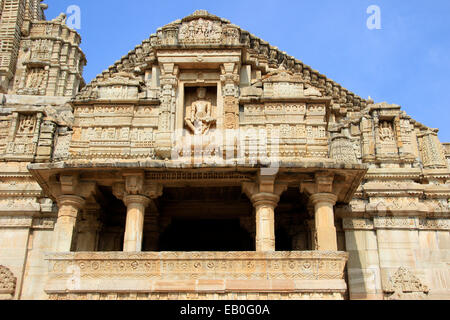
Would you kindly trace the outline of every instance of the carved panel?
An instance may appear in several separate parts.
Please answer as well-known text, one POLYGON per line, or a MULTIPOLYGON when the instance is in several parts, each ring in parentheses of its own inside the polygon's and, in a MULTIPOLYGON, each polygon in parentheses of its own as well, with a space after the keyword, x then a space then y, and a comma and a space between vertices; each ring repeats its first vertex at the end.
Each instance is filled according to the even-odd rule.
POLYGON ((429 168, 445 168, 447 165, 444 151, 442 146, 438 139, 437 135, 430 132, 419 138, 419 144, 423 163, 424 167, 429 168))
POLYGON ((212 44, 216 43, 217 44, 221 43, 222 35, 222 27, 220 22, 207 20, 201 18, 183 24, 180 28, 179 33, 179 42, 185 44, 206 44, 204 43, 212 44))
POLYGON ((388 294, 386 298, 389 300, 403 300, 420 299, 424 299, 428 295, 429 291, 428 287, 422 283, 420 279, 415 276, 411 271, 404 267, 400 267, 390 278, 388 283, 384 289, 384 291, 388 294))

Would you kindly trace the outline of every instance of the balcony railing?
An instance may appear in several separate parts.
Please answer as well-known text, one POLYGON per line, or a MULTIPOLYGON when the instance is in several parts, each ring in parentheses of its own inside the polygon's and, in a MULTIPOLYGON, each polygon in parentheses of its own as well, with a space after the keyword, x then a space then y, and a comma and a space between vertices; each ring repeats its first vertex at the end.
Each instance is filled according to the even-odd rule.
POLYGON ((109 252, 68 253, 50 254, 46 258, 49 262, 49 278, 46 289, 51 299, 189 299, 193 298, 208 299, 298 299, 311 298, 342 299, 346 289, 344 278, 344 269, 349 253, 341 252, 309 251, 307 252, 159 252, 137 253, 109 252))

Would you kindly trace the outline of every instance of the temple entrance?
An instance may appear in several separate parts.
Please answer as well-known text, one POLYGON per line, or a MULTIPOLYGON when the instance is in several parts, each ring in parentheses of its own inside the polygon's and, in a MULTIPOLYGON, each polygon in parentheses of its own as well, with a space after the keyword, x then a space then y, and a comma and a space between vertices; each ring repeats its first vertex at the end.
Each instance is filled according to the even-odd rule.
POLYGON ((241 228, 239 219, 225 220, 221 219, 211 220, 189 220, 179 219, 173 221, 166 231, 161 236, 159 242, 160 251, 254 251, 254 241, 247 231, 241 228))

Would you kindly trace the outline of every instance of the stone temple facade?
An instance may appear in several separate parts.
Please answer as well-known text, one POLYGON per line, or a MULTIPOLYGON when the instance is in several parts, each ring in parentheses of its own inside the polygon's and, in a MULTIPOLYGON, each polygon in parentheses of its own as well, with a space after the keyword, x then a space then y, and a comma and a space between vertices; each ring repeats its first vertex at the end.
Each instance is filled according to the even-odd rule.
POLYGON ((0 0, 0 299, 404 299, 450 299, 450 145, 439 142, 437 132, 412 119, 397 105, 363 99, 277 48, 223 19, 202 10, 162 27, 86 86, 81 75, 87 60, 80 48, 80 35, 66 26, 64 15, 47 22, 42 11, 47 7, 38 0, 0 0))

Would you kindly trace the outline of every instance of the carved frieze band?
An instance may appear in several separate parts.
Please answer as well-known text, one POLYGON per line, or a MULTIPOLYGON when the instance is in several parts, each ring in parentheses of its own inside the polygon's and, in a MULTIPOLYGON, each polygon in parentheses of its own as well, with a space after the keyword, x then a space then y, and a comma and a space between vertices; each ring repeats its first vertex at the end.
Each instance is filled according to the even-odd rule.
POLYGON ((136 254, 116 253, 91 253, 53 254, 47 257, 50 264, 50 279, 69 279, 74 272, 79 272, 81 279, 123 278, 164 280, 215 279, 300 279, 309 280, 342 279, 348 254, 343 252, 275 252, 271 253, 247 252, 206 252, 200 253, 178 252, 149 253, 136 254))
POLYGON ((444 231, 450 230, 450 219, 432 219, 412 217, 376 217, 372 219, 358 218, 343 218, 343 230, 364 230, 387 229, 429 230, 444 231))
POLYGON ((49 300, 76 300, 80 301, 87 300, 155 300, 221 300, 272 300, 344 300, 344 294, 340 292, 311 292, 275 293, 269 293, 255 292, 251 293, 245 292, 232 292, 222 293, 211 292, 207 293, 203 292, 173 292, 169 293, 165 292, 137 293, 118 293, 114 292, 106 293, 80 293, 53 293, 49 294, 49 300))
POLYGON ((55 220, 57 218, 41 218, 33 219, 33 217, 25 216, 0 216, 0 228, 23 228, 42 229, 46 229, 51 230, 54 228, 55 220))
POLYGON ((343 221, 343 229, 346 230, 370 230, 374 229, 374 225, 372 220, 371 219, 357 218, 344 218, 343 221))

